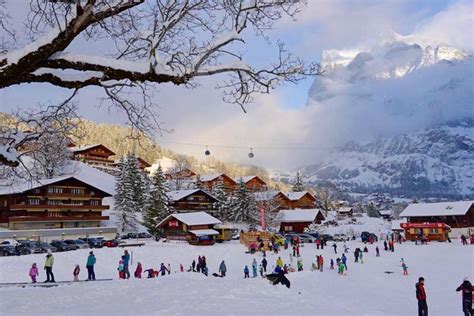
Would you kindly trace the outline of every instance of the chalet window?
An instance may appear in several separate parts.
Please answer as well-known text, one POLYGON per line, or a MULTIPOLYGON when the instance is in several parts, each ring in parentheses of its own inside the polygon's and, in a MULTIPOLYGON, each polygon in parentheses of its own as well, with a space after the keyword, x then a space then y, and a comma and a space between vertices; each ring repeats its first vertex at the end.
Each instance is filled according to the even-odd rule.
POLYGON ((60 200, 48 200, 47 203, 49 205, 58 205, 62 204, 60 200))
POLYGON ((63 192, 63 188, 55 187, 48 187, 48 193, 62 194, 63 192))
POLYGON ((78 195, 83 195, 85 192, 84 188, 71 188, 71 194, 78 195))
POLYGON ((94 196, 95 194, 95 192, 94 191, 90 191, 90 195, 94 196))
POLYGON ((66 204, 78 205, 82 205, 84 204, 83 201, 73 200, 72 200, 68 203, 66 204))
POLYGON ((33 199, 28 199, 28 204, 31 205, 39 205, 40 203, 40 199, 39 199, 31 198, 33 199))
POLYGON ((99 200, 91 200, 90 203, 90 205, 97 206, 99 205, 99 200))

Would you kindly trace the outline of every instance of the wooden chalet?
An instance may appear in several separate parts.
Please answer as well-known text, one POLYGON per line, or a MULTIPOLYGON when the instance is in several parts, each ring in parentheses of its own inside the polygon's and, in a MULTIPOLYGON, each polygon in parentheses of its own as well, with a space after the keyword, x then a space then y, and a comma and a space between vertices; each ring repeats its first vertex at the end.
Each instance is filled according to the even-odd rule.
POLYGON ((196 177, 196 173, 191 170, 187 168, 183 168, 185 169, 179 171, 173 172, 172 171, 168 172, 165 173, 165 178, 168 180, 180 179, 181 180, 191 180, 195 178, 196 177))
POLYGON ((202 185, 202 187, 209 191, 210 191, 220 183, 218 182, 222 182, 225 190, 229 192, 231 192, 235 190, 237 186, 237 183, 231 178, 225 174, 223 173, 215 173, 217 174, 202 175, 200 178, 202 185))
POLYGON ((278 214, 278 218, 280 222, 280 232, 285 233, 290 232, 303 233, 305 228, 314 223, 320 224, 325 218, 321 210, 317 209, 286 209, 284 210, 280 210, 278 214))
POLYGON ((353 208, 351 207, 347 207, 341 206, 336 210, 337 216, 340 219, 348 218, 353 216, 353 208))
POLYGON ((156 226, 162 230, 164 236, 169 240, 176 240, 187 241, 191 244, 198 245, 211 245, 215 243, 215 238, 219 235, 218 231, 214 229, 214 226, 221 223, 221 221, 205 212, 194 212, 190 213, 178 213, 172 214, 167 217, 156 226))
POLYGON ((245 176, 238 179, 234 179, 237 184, 241 179, 245 184, 245 185, 249 190, 253 192, 264 191, 268 189, 266 182, 264 181, 259 177, 255 175, 251 176, 245 176))
POLYGON ((474 233, 474 201, 458 201, 456 202, 424 203, 416 203, 408 205, 400 215, 400 217, 407 218, 407 223, 443 223, 449 226, 452 234, 454 238, 461 234, 469 235, 474 233))
POLYGON ((147 168, 151 167, 151 164, 146 161, 142 158, 141 157, 137 157, 138 162, 139 164, 139 168, 144 171, 145 171, 145 168, 147 168))
POLYGON ((291 208, 291 202, 287 195, 280 191, 262 191, 253 193, 256 202, 259 209, 263 208, 266 210, 278 211, 282 209, 286 209, 291 208))
POLYGON ((102 203, 103 198, 113 196, 97 188, 93 184, 79 179, 73 176, 65 176, 51 179, 42 180, 33 184, 27 182, 14 184, 8 188, 0 191, 0 225, 15 230, 25 229, 66 228, 99 227, 101 221, 108 220, 109 216, 103 216, 101 212, 110 208, 102 203))
POLYGON ((76 160, 81 161, 94 166, 109 167, 116 168, 116 162, 112 159, 110 157, 115 155, 115 153, 103 145, 101 144, 91 144, 93 145, 75 146, 69 147, 69 149, 73 155, 73 159, 76 160))
POLYGON ((315 207, 316 199, 312 194, 306 191, 303 191, 299 192, 288 192, 284 194, 289 198, 290 202, 290 208, 297 209, 295 208, 304 209, 312 209, 315 207))
POLYGON ((214 197, 208 193, 203 190, 199 189, 189 189, 187 190, 180 190, 172 191, 168 192, 168 196, 170 200, 170 206, 178 212, 185 212, 197 210, 214 210, 214 204, 219 201, 214 197))

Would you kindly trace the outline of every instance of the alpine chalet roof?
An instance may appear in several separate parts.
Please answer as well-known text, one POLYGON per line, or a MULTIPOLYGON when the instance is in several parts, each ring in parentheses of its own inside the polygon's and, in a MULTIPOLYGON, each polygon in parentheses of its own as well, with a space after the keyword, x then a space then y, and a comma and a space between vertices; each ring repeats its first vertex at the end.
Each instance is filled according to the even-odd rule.
POLYGON ((402 217, 415 217, 438 216, 448 216, 465 215, 472 206, 474 201, 469 201, 446 202, 432 203, 419 203, 409 204, 405 209, 400 215, 402 217))
POLYGON ((200 189, 187 189, 185 190, 178 190, 170 191, 168 192, 168 196, 171 201, 178 201, 188 196, 198 192, 201 192, 215 199, 215 197, 214 197, 208 193, 200 189))
POLYGON ((274 198, 279 194, 281 193, 282 194, 285 196, 281 191, 271 190, 267 191, 257 192, 253 193, 256 202, 268 201, 274 198))
POLYGON ((223 173, 216 173, 212 174, 209 174, 200 176, 200 180, 204 182, 215 180, 217 178, 225 174, 223 173))
POLYGON ((89 145, 85 145, 69 147, 68 149, 71 151, 76 153, 86 151, 100 146, 107 150, 107 151, 111 153, 111 155, 115 155, 115 153, 111 150, 105 146, 101 144, 91 144, 89 145))
POLYGON ((352 211, 353 210, 352 207, 340 207, 337 211, 337 213, 348 213, 352 211))
POLYGON ((189 226, 201 225, 205 225, 220 224, 221 221, 205 212, 201 212, 181 213, 177 213, 171 214, 158 224, 157 226, 160 226, 171 218, 174 218, 179 221, 189 226))
POLYGON ((282 222, 314 222, 317 216, 321 211, 320 209, 294 209, 290 210, 282 210, 278 213, 278 217, 277 218, 282 222))
POLYGON ((285 195, 292 201, 297 201, 307 194, 311 195, 312 196, 308 191, 302 191, 300 192, 286 192, 285 195))

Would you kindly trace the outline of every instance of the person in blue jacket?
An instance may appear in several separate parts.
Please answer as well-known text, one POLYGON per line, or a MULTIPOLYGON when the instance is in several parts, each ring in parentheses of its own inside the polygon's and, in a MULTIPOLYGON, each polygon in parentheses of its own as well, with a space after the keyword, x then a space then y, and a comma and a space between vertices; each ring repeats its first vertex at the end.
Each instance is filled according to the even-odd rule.
POLYGON ((244 278, 249 278, 249 269, 247 265, 246 265, 244 269, 244 278))
POLYGON ((126 251, 125 249, 124 253, 125 254, 121 257, 123 261, 124 269, 125 278, 128 279, 130 278, 129 266, 130 256, 127 249, 126 251))
POLYGON ((96 259, 94 254, 91 250, 87 259, 86 267, 88 272, 88 281, 95 281, 96 278, 95 277, 94 266, 96 262, 96 259))

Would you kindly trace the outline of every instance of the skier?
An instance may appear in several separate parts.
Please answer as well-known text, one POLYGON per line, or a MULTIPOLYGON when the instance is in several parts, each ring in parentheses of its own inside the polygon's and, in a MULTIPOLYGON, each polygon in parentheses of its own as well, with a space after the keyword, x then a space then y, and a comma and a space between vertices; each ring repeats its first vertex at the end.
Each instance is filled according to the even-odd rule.
POLYGON ((378 246, 376 246, 376 257, 380 257, 380 254, 378 246))
POLYGON ((418 301, 418 315, 421 316, 427 316, 428 314, 428 308, 426 300, 426 293, 424 287, 424 278, 420 276, 419 281, 415 286, 416 290, 416 297, 418 301))
POLYGON ((88 281, 94 280, 95 282, 95 277, 94 266, 96 262, 96 259, 92 251, 91 250, 87 259, 86 267, 88 272, 88 281))
POLYGON ((121 279, 125 279, 124 264, 123 260, 120 260, 119 263, 119 265, 117 269, 119 273, 119 278, 121 279))
POLYGON ((122 258, 124 270, 123 271, 126 279, 128 279, 130 278, 129 265, 130 256, 127 249, 126 251, 125 249, 123 257, 122 258))
POLYGON ((402 259, 402 264, 401 264, 403 271, 403 275, 408 275, 408 268, 406 264, 403 260, 403 257, 402 259))
POLYGON ((262 266, 264 270, 265 274, 267 271, 267 262, 266 258, 263 258, 262 261, 262 266))
POLYGON ((281 269, 283 266, 283 262, 281 258, 282 257, 278 257, 277 262, 276 260, 277 267, 278 265, 281 269))
POLYGON ((337 254, 337 244, 335 243, 334 242, 332 246, 334 250, 334 253, 337 254))
POLYGON ((249 278, 249 269, 247 265, 244 267, 244 278, 249 278))
POLYGON ((161 276, 165 276, 167 271, 168 271, 168 270, 164 264, 165 263, 161 263, 160 269, 159 270, 161 274, 161 276))
POLYGON ((455 290, 458 291, 462 291, 462 305, 463 311, 465 316, 473 316, 474 314, 472 306, 472 292, 474 288, 468 279, 465 277, 462 284, 455 290))
POLYGON ((77 264, 76 263, 75 269, 73 271, 74 282, 75 282, 79 281, 78 277, 80 272, 80 266, 77 264))
POLYGON ((134 277, 137 278, 141 279, 142 270, 142 266, 140 262, 138 262, 137 265, 136 269, 134 273, 134 277))
POLYGON ((346 271, 348 270, 347 263, 347 257, 343 254, 341 258, 341 261, 344 266, 346 271))
POLYGON ((253 278, 256 278, 257 276, 257 265, 258 267, 256 259, 254 258, 252 262, 252 266, 253 278))
POLYGON ((54 258, 52 254, 50 253, 49 252, 46 256, 45 265, 44 263, 44 268, 46 271, 47 280, 44 282, 46 283, 50 282, 55 283, 54 276, 52 270, 54 262, 54 258))
POLYGON ((30 269, 29 274, 30 277, 32 281, 32 283, 36 283, 36 277, 39 276, 39 272, 36 263, 33 263, 30 269))
POLYGON ((225 277, 227 269, 225 263, 223 259, 222 262, 220 264, 219 268, 219 272, 221 276, 221 277, 225 277))

